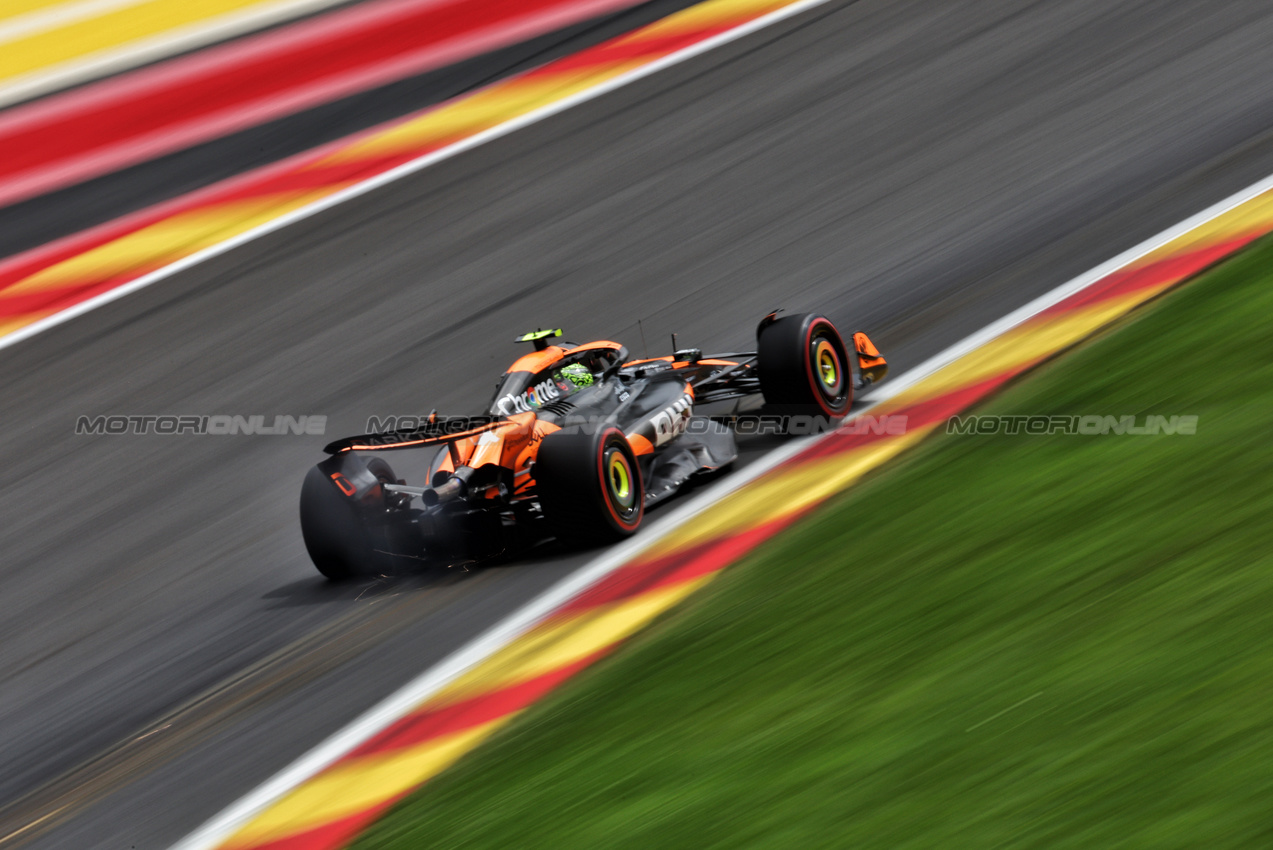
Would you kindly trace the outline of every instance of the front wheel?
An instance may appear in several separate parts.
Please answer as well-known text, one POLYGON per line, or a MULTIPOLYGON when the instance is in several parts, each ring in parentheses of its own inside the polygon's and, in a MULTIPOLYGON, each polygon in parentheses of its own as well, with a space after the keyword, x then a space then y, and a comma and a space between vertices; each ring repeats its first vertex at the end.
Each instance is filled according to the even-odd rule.
POLYGON ((644 488, 639 466, 623 432, 611 426, 595 434, 561 431, 548 435, 538 451, 534 468, 537 494, 543 514, 555 536, 564 544, 596 545, 612 542, 634 533, 642 522, 644 506, 644 488))
POLYGON ((815 314, 786 316, 763 324, 758 333, 758 369, 762 393, 767 403, 795 412, 839 418, 848 413, 853 397, 853 384, 847 349, 838 331, 828 318, 815 314))

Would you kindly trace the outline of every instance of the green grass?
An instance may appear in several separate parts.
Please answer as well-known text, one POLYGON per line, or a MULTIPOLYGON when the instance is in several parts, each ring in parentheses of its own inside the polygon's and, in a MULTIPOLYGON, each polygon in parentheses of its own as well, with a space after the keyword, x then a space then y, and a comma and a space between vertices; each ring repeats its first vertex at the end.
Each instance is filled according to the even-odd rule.
POLYGON ((1033 414, 1198 414, 1197 436, 939 436, 760 550, 612 658, 587 672, 391 813, 356 844, 357 848, 1043 847, 1273 847, 1273 246, 1265 243, 1139 314, 1135 320, 1049 365, 984 406, 982 412, 1033 414))

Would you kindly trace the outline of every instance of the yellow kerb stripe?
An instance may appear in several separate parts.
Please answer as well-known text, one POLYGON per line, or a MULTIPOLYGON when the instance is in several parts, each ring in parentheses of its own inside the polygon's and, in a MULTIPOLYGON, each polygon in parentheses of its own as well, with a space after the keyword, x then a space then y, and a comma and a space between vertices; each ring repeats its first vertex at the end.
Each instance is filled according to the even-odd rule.
POLYGON ((40 271, 1 291, 0 295, 26 294, 61 287, 80 285, 135 271, 156 268, 244 232, 339 190, 340 184, 304 193, 275 195, 249 199, 181 213, 40 271))
POLYGON ((577 662, 623 639, 690 594, 708 580, 710 576, 679 583, 617 603, 602 606, 562 619, 551 619, 522 638, 500 651, 441 691, 426 704, 431 707, 449 704, 529 680, 577 662))
POLYGON ((983 382, 1003 373, 1026 366, 1076 343, 1091 333, 1166 288, 1170 283, 1110 299, 1066 313, 1031 320, 993 340, 932 375, 889 401, 888 408, 893 409, 936 397, 983 382))
POLYGON ((426 779, 440 772, 514 717, 514 713, 475 728, 409 748, 340 763, 301 786, 236 832, 223 846, 230 848, 249 847, 312 829, 357 814, 411 790, 426 779))
POLYGON ((844 488, 867 472, 923 439, 934 426, 910 428, 904 436, 890 437, 849 452, 798 465, 786 470, 780 469, 755 481, 728 497, 708 512, 674 531, 641 554, 642 558, 662 557, 681 550, 740 533, 750 528, 780 519, 817 504, 844 488))
MULTIPOLYGON (((180 27, 255 6, 266 5, 262 0, 138 0, 102 14, 85 17, 71 17, 72 23, 43 30, 9 42, 0 47, 0 81, 103 50, 116 47, 180 27)), ((70 10, 81 4, 61 3, 70 10)))
POLYGON ((418 118, 348 146, 315 163, 315 167, 348 161, 410 152, 430 144, 472 135, 572 95, 646 63, 639 62, 607 66, 597 72, 580 72, 507 81, 440 107, 418 118))
POLYGON ((66 0, 7 0, 0 9, 0 23, 37 10, 44 10, 63 5, 66 0))
POLYGON ((1140 266, 1202 248, 1222 243, 1246 235, 1260 235, 1273 229, 1273 192, 1267 192, 1223 215, 1192 230, 1163 247, 1152 252, 1135 265, 1140 266))
MULTIPOLYGON (((515 716, 517 711, 474 729, 388 753, 370 755, 339 764, 304 785, 247 824, 225 846, 246 847, 313 829, 375 806, 409 790, 445 768, 515 716)), ((528 680, 574 663, 625 638, 711 580, 710 574, 611 605, 600 607, 562 621, 547 623, 492 657, 418 709, 446 704, 528 680)))
POLYGON ((728 25, 759 17, 790 5, 790 1, 776 0, 710 0, 688 8, 676 14, 655 22, 640 31, 640 38, 664 38, 723 25, 728 25))
POLYGON ((48 311, 42 311, 40 312, 26 314, 17 318, 7 319, 0 321, 0 338, 30 324, 48 315, 48 311))

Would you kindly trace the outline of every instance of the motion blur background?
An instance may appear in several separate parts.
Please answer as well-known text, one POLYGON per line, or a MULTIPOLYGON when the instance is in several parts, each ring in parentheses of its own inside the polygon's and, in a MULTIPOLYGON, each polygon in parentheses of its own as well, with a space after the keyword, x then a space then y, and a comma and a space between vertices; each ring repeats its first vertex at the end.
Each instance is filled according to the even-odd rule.
MULTIPOLYGON (((299 484, 325 437, 75 436, 80 415, 327 415, 328 437, 362 432, 369 415, 480 411, 515 349, 506 341, 532 327, 562 327, 577 338, 654 339, 728 351, 748 347, 756 320, 774 307, 825 312, 843 328, 867 328, 898 374, 1089 268, 1273 172, 1273 8, 1255 0, 1056 0, 1052 2, 873 0, 827 2, 201 262, 64 323, 48 320, 171 262, 487 126, 453 99, 478 94, 507 108, 541 75, 633 61, 635 53, 586 54, 692 6, 691 0, 369 0, 7 1, 0 9, 0 334, 1 457, 0 847, 159 847, 171 844, 414 676, 595 556, 555 552, 499 568, 330 585, 308 563, 295 517, 299 484), (353 144, 339 141, 434 107, 457 117, 353 144)), ((1148 539, 1171 520, 1166 508, 1141 523, 1148 539)), ((916 504, 948 485, 912 481, 916 504)), ((1267 450, 1250 445, 1252 469, 1267 461, 1267 450)), ((1202 403, 1187 396, 1142 404, 1202 403)))

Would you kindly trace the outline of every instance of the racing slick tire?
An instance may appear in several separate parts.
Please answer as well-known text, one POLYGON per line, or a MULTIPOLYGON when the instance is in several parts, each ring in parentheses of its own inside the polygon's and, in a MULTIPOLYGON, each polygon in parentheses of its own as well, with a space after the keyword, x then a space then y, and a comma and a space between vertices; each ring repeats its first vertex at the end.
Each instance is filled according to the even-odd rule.
POLYGON ((544 517, 553 533, 563 545, 598 545, 612 542, 635 533, 642 520, 644 509, 644 487, 640 468, 623 432, 619 428, 609 427, 592 434, 567 430, 552 433, 545 438, 538 451, 534 468, 537 493, 544 517))
MULTIPOLYGON (((312 561, 321 574, 332 580, 346 579, 376 570, 385 558, 377 552, 376 540, 358 504, 341 492, 321 467, 315 466, 309 471, 302 486, 300 505, 301 530, 305 545, 312 561)), ((396 479, 390 467, 382 458, 372 458, 366 462, 366 468, 381 483, 394 483, 396 479)))
POLYGON ((758 331, 758 370, 762 394, 767 403, 784 412, 841 418, 848 413, 853 400, 853 384, 848 351, 842 338, 830 320, 817 314, 788 316, 763 323, 758 331))

